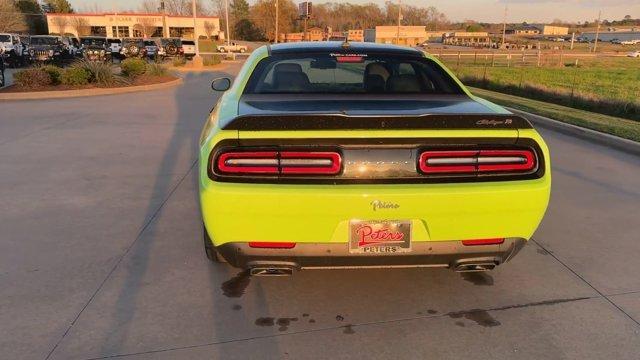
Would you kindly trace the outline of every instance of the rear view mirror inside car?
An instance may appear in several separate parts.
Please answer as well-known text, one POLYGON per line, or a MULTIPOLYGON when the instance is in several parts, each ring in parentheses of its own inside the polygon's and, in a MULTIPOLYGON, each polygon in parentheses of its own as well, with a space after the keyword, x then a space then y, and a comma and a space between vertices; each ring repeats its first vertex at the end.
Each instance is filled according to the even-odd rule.
POLYGON ((336 69, 337 65, 336 61, 334 59, 320 58, 315 60, 311 61, 310 66, 311 68, 316 69, 336 69))

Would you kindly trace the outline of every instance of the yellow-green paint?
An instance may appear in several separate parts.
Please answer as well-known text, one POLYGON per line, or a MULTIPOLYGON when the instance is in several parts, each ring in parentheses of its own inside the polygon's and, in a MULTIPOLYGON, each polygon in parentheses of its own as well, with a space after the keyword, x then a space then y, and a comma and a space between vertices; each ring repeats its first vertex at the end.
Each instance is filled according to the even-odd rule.
MULTIPOLYGON (((348 221, 355 219, 378 220, 411 220, 413 224, 412 240, 417 242, 506 237, 530 238, 538 226, 546 210, 550 194, 551 181, 548 149, 539 134, 534 129, 514 130, 398 130, 250 131, 221 130, 217 124, 220 119, 237 116, 237 102, 246 83, 246 79, 259 60, 267 56, 267 52, 261 48, 254 53, 242 70, 232 89, 223 96, 207 122, 201 137, 199 181, 202 216, 208 232, 216 246, 230 242, 269 241, 311 243, 348 243, 348 221), (448 138, 480 137, 531 138, 541 146, 545 159, 545 176, 539 179, 531 180, 471 183, 424 184, 327 185, 267 184, 216 182, 209 180, 207 166, 212 148, 222 139, 345 138, 448 138), (374 211, 371 203, 375 200, 397 203, 400 208, 374 211)), ((496 112, 506 111, 492 104, 496 112)))

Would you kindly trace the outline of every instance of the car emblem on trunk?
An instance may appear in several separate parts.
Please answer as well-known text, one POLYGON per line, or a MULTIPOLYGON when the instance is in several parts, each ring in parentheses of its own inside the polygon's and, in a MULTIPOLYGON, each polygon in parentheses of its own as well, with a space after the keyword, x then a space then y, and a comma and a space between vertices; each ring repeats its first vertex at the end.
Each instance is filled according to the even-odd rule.
POLYGON ((376 200, 375 200, 370 203, 374 211, 386 209, 396 209, 400 207, 400 205, 395 203, 376 200))

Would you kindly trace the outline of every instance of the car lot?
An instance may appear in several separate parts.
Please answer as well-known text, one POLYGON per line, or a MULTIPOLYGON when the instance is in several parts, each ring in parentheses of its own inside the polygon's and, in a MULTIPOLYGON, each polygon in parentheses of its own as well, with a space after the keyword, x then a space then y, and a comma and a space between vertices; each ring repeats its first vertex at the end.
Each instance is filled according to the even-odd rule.
POLYGON ((13 359, 92 359, 118 356, 126 359, 367 358, 409 358, 566 359, 635 358, 640 351, 640 278, 635 274, 640 252, 637 218, 640 196, 640 158, 551 131, 541 130, 551 149, 554 183, 549 211, 533 241, 511 262, 490 273, 462 275, 443 269, 305 271, 288 278, 246 278, 235 269, 207 262, 202 250, 202 231, 198 206, 196 164, 198 135, 204 119, 216 99, 208 84, 213 77, 237 72, 237 63, 218 73, 186 74, 183 87, 153 92, 90 98, 2 103, 0 126, 0 230, 0 320, 2 357, 13 359))

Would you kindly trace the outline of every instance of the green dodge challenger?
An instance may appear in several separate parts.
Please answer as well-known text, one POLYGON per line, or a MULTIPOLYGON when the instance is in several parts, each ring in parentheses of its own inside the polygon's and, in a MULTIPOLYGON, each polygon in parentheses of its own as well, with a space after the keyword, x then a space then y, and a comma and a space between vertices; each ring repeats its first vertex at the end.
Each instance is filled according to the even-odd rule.
POLYGON ((299 269, 426 267, 446 267, 458 271, 485 271, 510 260, 531 237, 543 217, 549 201, 551 180, 548 147, 526 119, 471 94, 438 60, 412 48, 367 43, 316 42, 263 46, 252 53, 232 84, 228 78, 215 79, 211 87, 224 92, 209 117, 201 135, 199 170, 200 200, 204 226, 204 247, 208 258, 248 270, 251 275, 288 275, 299 269))

